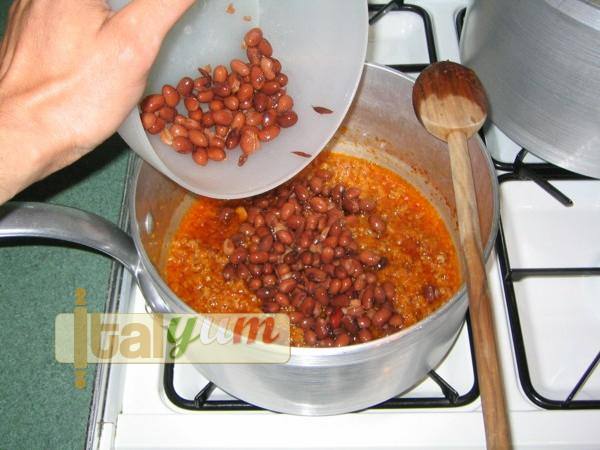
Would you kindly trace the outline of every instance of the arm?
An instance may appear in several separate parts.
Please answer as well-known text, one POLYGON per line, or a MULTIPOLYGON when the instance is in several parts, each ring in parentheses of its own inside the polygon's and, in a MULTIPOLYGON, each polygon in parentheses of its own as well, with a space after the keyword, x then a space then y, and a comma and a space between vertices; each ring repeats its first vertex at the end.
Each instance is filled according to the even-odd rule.
POLYGON ((11 7, 6 32, 0 47, 0 205, 29 185, 73 162, 91 150, 112 134, 139 100, 143 92, 147 76, 164 37, 170 28, 195 0, 134 0, 118 13, 111 11, 103 0, 16 0, 11 7))

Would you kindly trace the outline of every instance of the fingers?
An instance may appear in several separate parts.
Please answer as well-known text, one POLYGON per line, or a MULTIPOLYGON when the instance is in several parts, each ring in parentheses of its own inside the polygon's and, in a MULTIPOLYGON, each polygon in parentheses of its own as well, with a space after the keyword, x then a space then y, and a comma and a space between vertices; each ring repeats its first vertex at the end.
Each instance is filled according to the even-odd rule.
POLYGON ((115 15, 114 19, 123 20, 127 23, 132 24, 141 32, 149 32, 160 37, 162 39, 170 29, 196 0, 133 0, 115 15))

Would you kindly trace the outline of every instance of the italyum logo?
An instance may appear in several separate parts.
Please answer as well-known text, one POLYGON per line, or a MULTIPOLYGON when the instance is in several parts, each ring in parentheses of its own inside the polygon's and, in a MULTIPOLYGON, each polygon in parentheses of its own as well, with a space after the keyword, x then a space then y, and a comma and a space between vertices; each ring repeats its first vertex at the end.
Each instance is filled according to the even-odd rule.
POLYGON ((172 347, 169 355, 172 359, 176 359, 184 355, 190 344, 199 340, 203 345, 209 345, 216 342, 221 345, 238 344, 252 345, 257 339, 266 344, 275 344, 280 336, 280 331, 276 331, 276 322, 274 317, 256 317, 240 316, 232 317, 226 315, 218 319, 216 324, 211 320, 195 317, 187 317, 184 322, 183 317, 172 317, 168 326, 167 335, 168 342, 172 347), (200 330, 195 334, 193 332, 198 329, 200 330), (233 319, 233 327, 230 326, 233 319), (183 322, 183 327, 179 326, 183 322), (197 324, 200 319, 200 325, 197 324))
POLYGON ((90 363, 162 363, 166 362, 214 364, 223 363, 286 363, 290 358, 290 327, 288 314, 118 314, 88 313, 85 302, 85 296, 78 295, 73 313, 59 314, 55 322, 55 354, 57 361, 75 365, 75 387, 85 388, 85 370, 90 363))

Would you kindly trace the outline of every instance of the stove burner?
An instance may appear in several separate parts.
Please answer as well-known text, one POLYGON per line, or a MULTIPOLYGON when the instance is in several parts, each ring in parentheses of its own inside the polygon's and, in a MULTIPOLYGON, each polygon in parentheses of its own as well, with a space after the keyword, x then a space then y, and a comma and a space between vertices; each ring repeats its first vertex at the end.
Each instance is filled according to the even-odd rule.
MULTIPOLYGON (((515 351, 518 373, 522 388, 529 399, 538 406, 547 409, 600 409, 600 399, 590 400, 574 400, 575 396, 579 393, 589 379, 592 373, 600 363, 600 351, 593 359, 565 399, 550 399, 540 394, 533 384, 529 368, 519 313, 514 283, 527 277, 557 277, 600 276, 600 267, 538 268, 529 268, 525 267, 511 268, 506 241, 501 219, 496 244, 496 249, 502 276, 502 281, 506 300, 511 333, 515 351)), ((548 182, 548 180, 589 180, 590 178, 564 170, 550 164, 533 163, 529 164, 523 163, 523 159, 527 151, 523 149, 518 155, 514 163, 505 163, 494 161, 496 169, 510 172, 499 175, 498 179, 500 183, 513 180, 531 180, 541 187, 565 206, 570 206, 574 203, 565 195, 548 182)))
MULTIPOLYGON (((433 370, 428 374, 429 378, 435 382, 440 390, 440 395, 435 397, 395 397, 368 409, 384 409, 388 410, 414 408, 454 408, 466 405, 478 398, 479 394, 477 379, 476 366, 471 351, 471 365, 474 383, 466 393, 459 393, 456 388, 451 385, 433 370)), ((261 408, 237 399, 227 400, 215 400, 210 398, 217 386, 211 382, 207 383, 196 395, 193 399, 184 398, 177 393, 174 382, 174 375, 177 365, 173 364, 164 364, 163 385, 166 396, 174 405, 185 410, 204 411, 236 411, 263 410, 261 408)), ((470 322, 467 315, 467 326, 470 348, 473 347, 470 322)))
POLYGON ((514 163, 507 163, 494 160, 494 165, 497 170, 509 172, 498 176, 500 182, 511 180, 530 180, 534 182, 564 206, 569 207, 573 205, 573 201, 549 182, 547 178, 559 179, 564 180, 568 179, 577 180, 592 179, 563 169, 561 169, 549 163, 524 163, 524 159, 528 153, 528 150, 522 148, 516 157, 514 163))
POLYGON ((378 5, 368 4, 369 13, 374 13, 370 16, 369 25, 372 25, 379 21, 382 17, 391 12, 409 12, 417 14, 421 17, 424 26, 429 62, 420 64, 388 64, 388 67, 404 72, 420 72, 431 64, 438 61, 431 18, 428 12, 419 6, 404 3, 404 0, 393 0, 384 5, 378 5))

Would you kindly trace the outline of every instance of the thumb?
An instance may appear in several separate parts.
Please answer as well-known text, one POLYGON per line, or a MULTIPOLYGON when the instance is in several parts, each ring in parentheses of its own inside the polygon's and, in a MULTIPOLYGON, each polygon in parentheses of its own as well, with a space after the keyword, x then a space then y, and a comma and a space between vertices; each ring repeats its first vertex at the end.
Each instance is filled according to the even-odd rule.
POLYGON ((141 35, 150 32, 161 41, 168 32, 181 16, 194 4, 195 0, 133 0, 114 16, 112 20, 128 22, 128 25, 142 31, 141 35))

